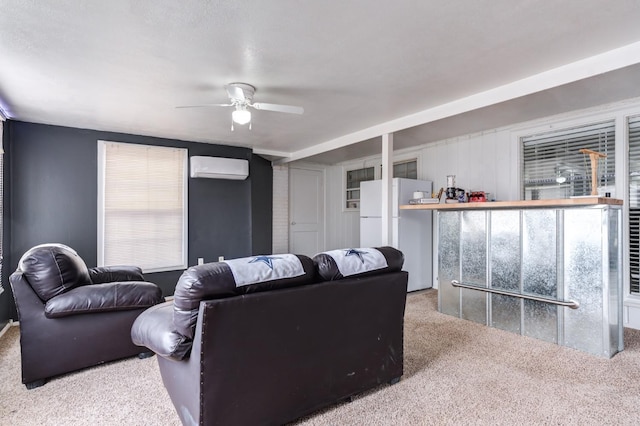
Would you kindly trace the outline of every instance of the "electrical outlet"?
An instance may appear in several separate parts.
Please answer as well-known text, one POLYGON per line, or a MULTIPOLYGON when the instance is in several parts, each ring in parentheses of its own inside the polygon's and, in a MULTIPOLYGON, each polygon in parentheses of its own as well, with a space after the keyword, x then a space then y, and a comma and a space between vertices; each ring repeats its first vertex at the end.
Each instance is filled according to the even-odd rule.
POLYGON ((203 265, 204 263, 204 258, 198 258, 198 265, 203 265))
POLYGON ((220 262, 224 261, 224 256, 219 256, 218 258, 218 262, 220 262))

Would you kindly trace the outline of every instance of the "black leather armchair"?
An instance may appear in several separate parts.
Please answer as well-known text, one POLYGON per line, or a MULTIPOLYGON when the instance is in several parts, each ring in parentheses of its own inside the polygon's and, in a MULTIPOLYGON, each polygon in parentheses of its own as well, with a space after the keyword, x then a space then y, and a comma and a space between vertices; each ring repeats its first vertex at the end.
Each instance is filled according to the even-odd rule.
POLYGON ((31 249, 20 259, 17 270, 9 278, 12 289, 20 323, 20 335, 22 370, 22 382, 30 389, 43 385, 51 377, 102 363, 135 355, 145 354, 148 350, 132 344, 129 330, 137 316, 147 308, 163 301, 161 290, 154 283, 145 282, 140 268, 129 266, 103 267, 88 269, 83 261, 73 249, 60 244, 44 244, 31 249))

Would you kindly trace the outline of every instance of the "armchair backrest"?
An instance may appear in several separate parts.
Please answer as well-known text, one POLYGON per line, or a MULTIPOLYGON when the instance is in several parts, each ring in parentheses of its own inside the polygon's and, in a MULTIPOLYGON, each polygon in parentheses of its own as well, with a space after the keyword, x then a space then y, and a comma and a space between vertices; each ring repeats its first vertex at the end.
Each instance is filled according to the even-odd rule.
POLYGON ((18 270, 22 272, 26 280, 42 301, 46 302, 53 297, 80 286, 91 284, 91 280, 87 266, 77 253, 69 247, 61 244, 42 244, 32 248, 23 255, 18 264, 18 270))

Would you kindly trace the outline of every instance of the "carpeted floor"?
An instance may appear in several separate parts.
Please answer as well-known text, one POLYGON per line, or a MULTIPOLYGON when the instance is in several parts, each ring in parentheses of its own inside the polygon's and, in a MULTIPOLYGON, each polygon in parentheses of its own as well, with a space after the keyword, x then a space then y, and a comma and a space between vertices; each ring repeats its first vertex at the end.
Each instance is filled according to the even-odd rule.
MULTIPOLYGON (((385 385, 356 397, 353 402, 336 405, 300 420, 295 425, 513 425, 517 424, 584 425, 640 425, 640 331, 625 329, 625 350, 610 360, 479 325, 437 313, 435 290, 409 294, 405 319, 405 373, 398 385, 385 385)), ((0 425, 180 425, 179 420, 161 382, 155 357, 144 360, 134 358, 73 373, 52 380, 43 387, 29 391, 20 383, 19 330, 13 326, 0 340, 0 425)))

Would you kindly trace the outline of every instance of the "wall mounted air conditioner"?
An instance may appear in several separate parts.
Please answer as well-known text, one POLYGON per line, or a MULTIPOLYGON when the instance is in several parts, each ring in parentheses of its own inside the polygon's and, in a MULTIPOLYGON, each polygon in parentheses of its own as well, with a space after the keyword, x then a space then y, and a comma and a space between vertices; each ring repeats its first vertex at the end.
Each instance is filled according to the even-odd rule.
POLYGON ((222 179, 243 180, 247 178, 249 173, 249 167, 248 160, 242 159, 222 158, 216 157, 192 156, 190 159, 190 176, 193 178, 205 178, 222 179))

